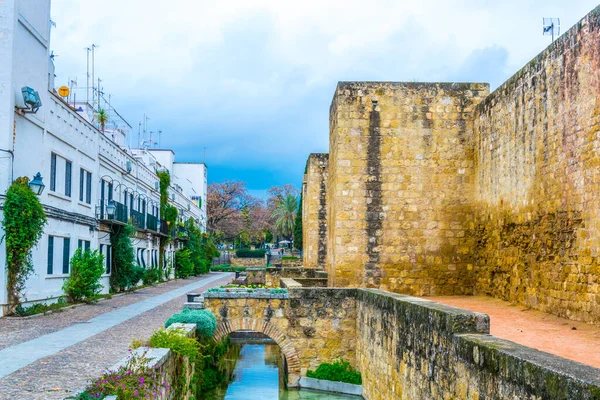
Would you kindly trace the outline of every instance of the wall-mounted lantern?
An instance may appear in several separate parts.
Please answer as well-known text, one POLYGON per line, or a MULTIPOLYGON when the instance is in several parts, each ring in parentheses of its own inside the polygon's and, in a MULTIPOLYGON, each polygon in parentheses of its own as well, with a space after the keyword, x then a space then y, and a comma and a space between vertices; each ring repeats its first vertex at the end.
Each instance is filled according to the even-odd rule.
POLYGON ((41 195, 45 187, 42 176, 41 176, 40 172, 38 172, 29 183, 29 186, 32 191, 37 195, 41 195))
POLYGON ((107 205, 106 208, 108 219, 113 219, 115 214, 116 208, 116 204, 115 206, 114 200, 110 200, 107 205))

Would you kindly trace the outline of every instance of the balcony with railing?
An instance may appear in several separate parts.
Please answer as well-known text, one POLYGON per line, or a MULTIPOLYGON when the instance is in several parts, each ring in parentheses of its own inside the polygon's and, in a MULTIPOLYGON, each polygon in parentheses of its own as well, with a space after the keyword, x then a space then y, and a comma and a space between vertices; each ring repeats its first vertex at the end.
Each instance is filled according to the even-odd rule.
POLYGON ((131 219, 132 225, 136 228, 141 229, 145 229, 145 221, 144 214, 138 211, 132 209, 131 212, 131 219))
POLYGON ((146 227, 149 231, 150 230, 157 232, 158 230, 158 219, 156 216, 149 214, 147 214, 146 223, 146 227))

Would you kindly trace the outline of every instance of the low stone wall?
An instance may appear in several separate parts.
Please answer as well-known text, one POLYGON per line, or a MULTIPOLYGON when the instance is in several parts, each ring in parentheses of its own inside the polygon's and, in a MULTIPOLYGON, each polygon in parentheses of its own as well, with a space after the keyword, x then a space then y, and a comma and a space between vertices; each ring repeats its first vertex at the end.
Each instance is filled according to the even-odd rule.
POLYGON ((234 267, 263 267, 267 265, 266 261, 266 257, 254 258, 239 258, 233 255, 230 258, 230 265, 234 267))
POLYGON ((489 316, 443 305, 427 300, 371 289, 359 289, 357 301, 357 333, 356 350, 358 367, 362 374, 364 398, 371 400, 407 399, 440 399, 444 398, 477 399, 600 399, 600 370, 516 344, 489 335, 489 316))
POLYGON ((248 268, 247 267, 246 272, 247 285, 251 285, 253 284, 260 285, 264 285, 265 283, 265 277, 266 273, 265 268, 248 268))
POLYGON ((283 259, 282 262, 282 267, 284 268, 288 267, 293 268, 302 268, 303 266, 303 261, 301 258, 297 260, 287 260, 283 259))
MULTIPOLYGON (((152 369, 156 369, 157 377, 157 382, 166 382, 172 388, 176 387, 180 378, 177 373, 178 356, 169 349, 163 348, 157 348, 141 347, 134 350, 126 357, 109 369, 111 371, 118 371, 122 368, 128 368, 130 361, 132 357, 139 358, 143 357, 148 361, 142 366, 152 369)), ((181 329, 185 332, 187 336, 191 337, 196 335, 196 324, 188 324, 174 323, 166 330, 181 329)), ((186 396, 185 398, 190 398, 192 395, 190 384, 193 381, 194 365, 187 364, 186 370, 189 374, 184 381, 187 383, 187 387, 183 389, 186 396)), ((175 390, 169 390, 165 392, 157 394, 153 399, 158 400, 180 400, 175 398, 175 390)), ((182 361, 188 363, 187 358, 182 361)))
POLYGON ((322 270, 317 270, 312 268, 294 267, 282 267, 282 277, 287 278, 291 278, 295 279, 299 278, 312 279, 327 279, 327 272, 322 270))

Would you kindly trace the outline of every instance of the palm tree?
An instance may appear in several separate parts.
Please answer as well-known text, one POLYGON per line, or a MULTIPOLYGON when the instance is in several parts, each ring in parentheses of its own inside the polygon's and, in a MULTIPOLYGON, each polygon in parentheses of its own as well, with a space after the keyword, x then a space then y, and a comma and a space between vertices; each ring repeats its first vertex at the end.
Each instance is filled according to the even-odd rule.
POLYGON ((96 114, 96 119, 98 123, 99 123, 101 127, 101 131, 104 132, 105 128, 105 125, 108 121, 108 115, 105 110, 101 108, 98 111, 96 114))
POLYGON ((280 234, 288 238, 292 236, 295 224, 295 219, 298 201, 297 197, 292 194, 288 194, 278 202, 272 216, 276 219, 275 223, 275 227, 280 234))

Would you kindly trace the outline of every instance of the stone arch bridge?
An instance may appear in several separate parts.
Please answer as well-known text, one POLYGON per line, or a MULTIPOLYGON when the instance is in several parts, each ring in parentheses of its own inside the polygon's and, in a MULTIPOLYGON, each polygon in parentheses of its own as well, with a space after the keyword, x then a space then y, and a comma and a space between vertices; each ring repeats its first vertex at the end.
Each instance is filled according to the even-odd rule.
POLYGON ((236 331, 249 330, 263 333, 275 341, 280 347, 286 359, 288 383, 288 387, 296 387, 300 377, 306 375, 307 369, 315 369, 319 364, 341 358, 355 362, 356 322, 356 289, 297 288, 290 289, 289 293, 272 293, 268 291, 252 291, 231 289, 230 292, 204 292, 204 307, 212 311, 217 318, 217 327, 214 339, 219 340, 236 331))

